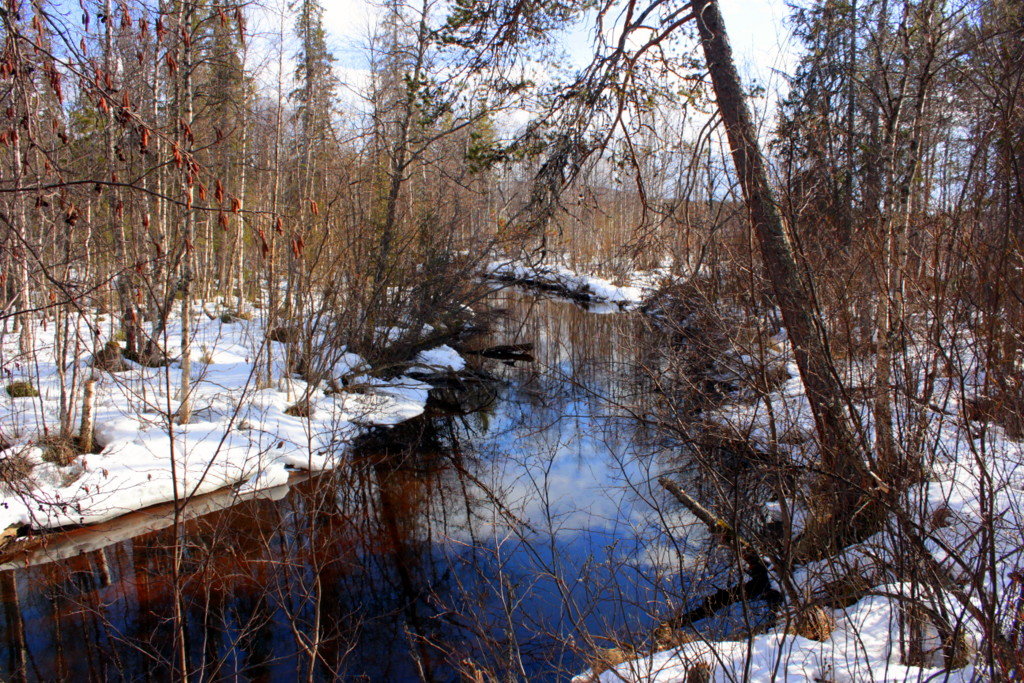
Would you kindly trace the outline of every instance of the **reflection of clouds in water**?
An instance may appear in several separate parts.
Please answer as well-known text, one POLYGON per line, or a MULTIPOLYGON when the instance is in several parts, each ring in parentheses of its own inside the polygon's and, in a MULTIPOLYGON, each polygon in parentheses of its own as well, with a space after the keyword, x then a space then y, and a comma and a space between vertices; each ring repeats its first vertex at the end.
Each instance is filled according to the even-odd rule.
POLYGON ((683 508, 666 506, 666 510, 662 511, 660 521, 663 528, 648 538, 648 542, 642 544, 640 553, 634 558, 636 566, 663 574, 688 571, 699 568, 706 563, 709 544, 712 540, 706 526, 699 522, 693 515, 683 508), (666 541, 666 530, 669 536, 678 540, 679 544, 674 545, 666 541))
POLYGON ((616 541, 626 541, 619 552, 628 554, 632 567, 656 569, 659 574, 668 574, 691 568, 706 560, 709 535, 706 528, 687 511, 666 503, 664 492, 657 488, 655 473, 647 470, 651 463, 643 461, 628 445, 620 444, 615 448, 585 437, 578 443, 560 443, 552 456, 545 462, 536 459, 510 460, 491 474, 498 483, 494 487, 504 492, 506 505, 511 507, 541 535, 555 534, 560 542, 577 543, 588 538, 593 546, 603 546, 616 541), (674 546, 665 540, 666 530, 680 543, 674 546))
POLYGON ((495 336, 498 343, 535 345, 536 363, 493 368, 506 381, 494 406, 484 414, 469 417, 459 433, 466 475, 451 477, 444 500, 432 501, 432 531, 443 527, 444 553, 470 594, 479 596, 473 612, 488 615, 502 603, 493 597, 514 585, 516 633, 527 638, 569 637, 575 627, 592 634, 642 632, 683 600, 690 580, 679 572, 697 564, 707 547, 707 532, 668 498, 656 480, 672 453, 651 442, 653 434, 612 404, 618 399, 631 406, 642 390, 649 350, 642 342, 649 330, 632 325, 630 315, 592 315, 570 304, 517 297, 500 304, 512 310, 506 329, 495 336), (665 535, 666 528, 673 530, 676 546, 665 535))
MULTIPOLYGON (((514 403, 504 404, 493 417, 491 433, 496 437, 483 448, 483 460, 478 476, 493 492, 500 492, 500 503, 530 525, 539 535, 592 535, 597 544, 605 544, 610 540, 648 540, 660 533, 661 520, 652 508, 651 501, 661 497, 660 491, 650 489, 656 478, 656 454, 637 444, 629 423, 584 400, 568 402, 562 415, 542 415, 545 411, 514 403)), ((502 528, 508 528, 508 520, 495 513, 491 518, 502 528)))
POLYGON ((573 537, 592 538, 595 545, 606 545, 610 539, 628 541, 628 546, 653 539, 661 530, 661 520, 652 508, 651 501, 662 499, 656 483, 658 453, 641 442, 636 422, 625 418, 611 407, 607 397, 619 396, 634 377, 638 329, 630 316, 596 316, 568 303, 513 295, 499 304, 514 311, 500 339, 507 343, 530 342, 536 344, 537 363, 499 369, 509 382, 481 434, 471 439, 477 457, 471 471, 483 486, 477 488, 476 531, 499 537, 506 532, 530 533, 517 526, 516 519, 526 522, 532 531, 532 542, 555 533, 560 543, 573 537), (493 494, 497 501, 486 500, 493 494))
POLYGON ((556 624, 573 613, 592 613, 591 633, 610 633, 628 626, 644 628, 679 601, 690 583, 689 573, 707 559, 708 535, 656 482, 667 462, 679 462, 650 438, 655 435, 614 405, 615 399, 631 406, 642 389, 650 350, 642 343, 651 331, 630 324, 630 314, 607 316, 584 312, 571 304, 515 298, 503 304, 512 310, 509 327, 497 336, 499 343, 531 343, 538 362, 495 369, 506 381, 492 410, 468 419, 460 433, 467 475, 446 488, 445 501, 432 501, 434 538, 447 538, 444 551, 464 579, 468 566, 492 592, 505 579, 520 587, 518 611, 556 624), (559 583, 572 587, 566 595, 554 589, 559 583))

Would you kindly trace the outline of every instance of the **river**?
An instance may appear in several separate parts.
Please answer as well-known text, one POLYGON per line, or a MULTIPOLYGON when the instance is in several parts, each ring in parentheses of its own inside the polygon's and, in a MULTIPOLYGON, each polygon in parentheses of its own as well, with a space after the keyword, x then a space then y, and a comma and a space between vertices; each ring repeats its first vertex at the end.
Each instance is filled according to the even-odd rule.
POLYGON ((534 680, 564 680, 589 668, 595 651, 648 632, 680 599, 687 577, 678 564, 686 548, 667 545, 665 530, 686 522, 667 509, 655 482, 674 450, 634 417, 659 362, 655 334, 636 313, 587 311, 571 303, 506 291, 494 295, 487 305, 504 311, 490 335, 476 344, 533 344, 536 362, 473 361, 499 380, 480 384, 461 398, 479 409, 459 416, 437 409, 378 442, 368 442, 351 454, 348 465, 318 477, 296 475, 288 485, 245 500, 223 492, 191 502, 182 523, 174 526, 170 506, 139 512, 109 523, 64 534, 0 572, 4 650, 0 673, 5 680, 163 680, 180 673, 182 640, 191 676, 198 680, 456 680, 476 674, 534 680))

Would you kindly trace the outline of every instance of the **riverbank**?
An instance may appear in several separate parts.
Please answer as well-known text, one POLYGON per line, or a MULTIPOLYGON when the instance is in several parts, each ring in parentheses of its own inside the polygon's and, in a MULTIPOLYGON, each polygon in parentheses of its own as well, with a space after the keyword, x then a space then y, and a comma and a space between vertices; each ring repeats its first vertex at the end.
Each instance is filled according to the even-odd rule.
MULTIPOLYGON (((121 356, 118 342, 103 337, 104 316, 82 316, 77 337, 84 340, 98 333, 97 344, 109 358, 82 354, 60 369, 53 327, 35 329, 34 356, 18 356, 15 334, 3 339, 6 366, 16 368, 0 401, 0 423, 5 444, 0 463, 8 475, 0 506, 0 527, 20 533, 102 522, 136 510, 229 487, 244 495, 285 484, 292 470, 316 472, 336 467, 345 459, 345 445, 369 429, 386 428, 423 414, 431 385, 411 375, 459 372, 466 360, 445 344, 425 349, 407 363, 407 371, 387 378, 376 377, 365 359, 342 348, 331 351, 327 370, 311 384, 294 370, 294 340, 278 329, 269 331, 260 310, 244 316, 204 315, 213 305, 196 303, 193 308, 191 418, 187 424, 178 424, 181 360, 173 360, 165 367, 146 367, 121 356), (75 453, 72 442, 54 439, 61 416, 62 383, 75 372, 81 381, 95 371, 94 440, 97 452, 75 453)), ((160 341, 165 350, 180 349, 181 323, 173 318, 160 341)))
MULTIPOLYGON (((891 402, 899 448, 921 466, 905 490, 888 491, 881 480, 876 495, 888 500, 884 518, 870 536, 813 561, 787 562, 814 513, 813 483, 821 473, 814 421, 785 330, 767 330, 755 344, 758 321, 746 321, 724 335, 733 342, 715 351, 705 375, 720 394, 683 430, 691 440, 678 471, 669 472, 683 487, 712 488, 700 502, 712 511, 706 524, 727 526, 718 543, 741 558, 726 585, 696 596, 665 622, 672 646, 644 643, 634 650, 646 655, 620 656, 575 679, 579 681, 882 680, 886 681, 973 680, 989 675, 993 649, 1012 659, 1022 625, 1019 611, 1024 588, 1024 550, 1019 537, 1024 524, 1024 443, 976 408, 984 402, 985 379, 977 340, 965 330, 944 328, 940 344, 923 342, 903 351, 901 371, 916 381, 913 395, 891 402), (774 607, 742 586, 757 565, 767 568, 771 588, 783 601, 774 607), (721 639, 707 624, 733 625, 731 638, 721 639), (729 478, 738 476, 749 484, 736 492, 729 478)), ((850 392, 850 406, 870 445, 875 443, 875 393, 870 391, 878 359, 870 353, 843 359, 836 366, 850 392)))

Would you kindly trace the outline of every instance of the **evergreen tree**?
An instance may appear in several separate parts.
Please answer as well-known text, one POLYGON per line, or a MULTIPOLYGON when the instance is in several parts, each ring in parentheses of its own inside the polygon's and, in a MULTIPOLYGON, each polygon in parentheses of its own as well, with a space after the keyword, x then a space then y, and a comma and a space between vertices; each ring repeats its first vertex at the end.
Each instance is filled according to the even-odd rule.
POLYGON ((799 196, 800 203, 813 206, 815 215, 825 219, 825 225, 818 225, 814 231, 825 245, 848 246, 852 237, 856 201, 854 195, 858 171, 864 167, 863 152, 869 145, 863 144, 870 128, 862 126, 865 108, 862 89, 858 89, 859 49, 858 20, 862 11, 855 0, 823 0, 804 7, 793 7, 794 36, 804 44, 804 53, 790 82, 791 90, 781 109, 775 147, 784 160, 790 188, 799 196))
POLYGON ((333 70, 333 57, 328 49, 323 22, 323 7, 319 0, 299 0, 291 6, 298 16, 295 29, 300 42, 299 52, 295 56, 297 65, 295 73, 297 86, 291 95, 297 106, 297 131, 299 155, 310 176, 306 185, 308 189, 312 181, 321 170, 321 165, 332 143, 331 118, 337 83, 333 70))

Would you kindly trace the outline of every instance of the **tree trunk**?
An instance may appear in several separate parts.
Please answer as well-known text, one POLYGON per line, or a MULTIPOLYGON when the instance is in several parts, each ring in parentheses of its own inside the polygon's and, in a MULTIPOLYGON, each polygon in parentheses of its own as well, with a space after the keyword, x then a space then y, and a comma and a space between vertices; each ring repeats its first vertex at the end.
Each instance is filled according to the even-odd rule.
POLYGON ((79 435, 79 446, 81 451, 86 452, 91 452, 93 447, 94 435, 95 428, 94 421, 95 390, 96 378, 94 370, 89 370, 90 373, 83 386, 82 411, 79 435))
MULTIPOLYGON (((180 402, 177 418, 179 424, 189 424, 192 415, 191 382, 191 339, 193 332, 191 312, 196 262, 194 247, 195 232, 194 185, 197 180, 192 166, 193 154, 193 138, 184 126, 191 127, 194 122, 194 110, 192 74, 193 58, 191 42, 183 40, 181 47, 181 68, 182 78, 178 87, 179 131, 178 137, 185 156, 181 181, 181 193, 185 202, 183 221, 183 249, 180 284, 182 297, 181 304, 181 360, 180 402)), ((192 32, 194 6, 186 2, 178 10, 178 24, 184 36, 192 32)))
POLYGON ((843 388, 833 366, 823 327, 812 306, 808 290, 802 282, 793 249, 768 179, 755 128, 740 83, 717 0, 694 0, 693 5, 700 38, 718 106, 725 126, 734 162, 763 261, 792 344, 800 373, 815 420, 821 451, 821 463, 824 474, 818 492, 822 509, 811 511, 822 527, 809 526, 808 540, 831 546, 843 529, 849 529, 851 524, 833 524, 836 515, 849 515, 858 508, 867 473, 851 416, 845 404, 843 388))

